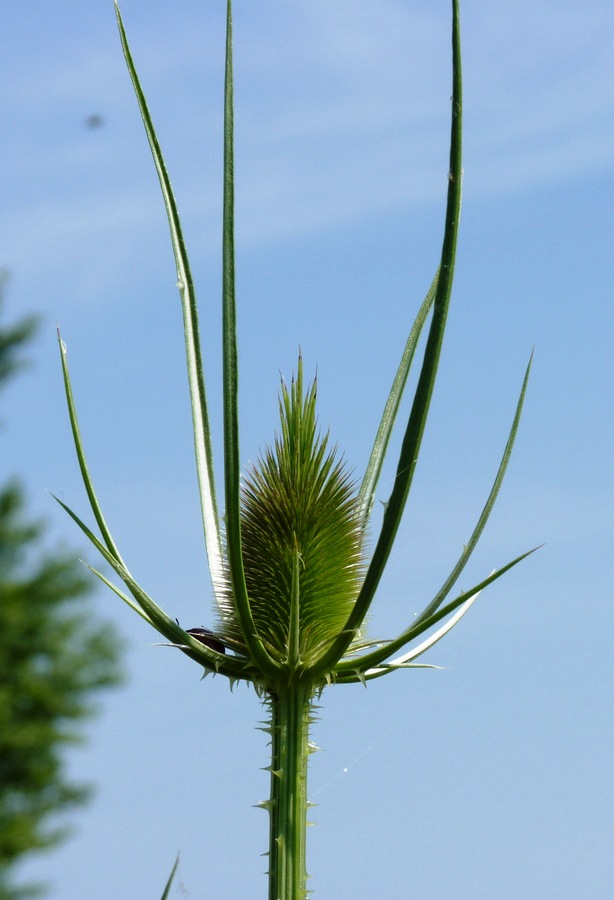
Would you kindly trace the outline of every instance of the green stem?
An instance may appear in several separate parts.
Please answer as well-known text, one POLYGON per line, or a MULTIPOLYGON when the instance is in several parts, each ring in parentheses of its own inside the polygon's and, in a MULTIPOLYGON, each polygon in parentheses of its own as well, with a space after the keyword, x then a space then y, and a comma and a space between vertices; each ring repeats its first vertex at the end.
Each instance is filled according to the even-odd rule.
POLYGON ((269 900, 306 900, 306 868, 307 784, 307 775, 309 748, 308 739, 313 689, 300 681, 283 688, 283 692, 270 697, 272 750, 271 755, 271 796, 267 805, 270 815, 269 866, 269 900))

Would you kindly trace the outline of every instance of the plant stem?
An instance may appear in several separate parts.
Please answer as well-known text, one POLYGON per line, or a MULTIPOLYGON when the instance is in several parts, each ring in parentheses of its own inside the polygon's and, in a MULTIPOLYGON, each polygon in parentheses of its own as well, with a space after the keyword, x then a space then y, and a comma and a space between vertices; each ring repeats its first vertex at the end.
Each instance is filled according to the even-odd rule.
POLYGON ((269 699, 271 714, 271 794, 267 806, 270 814, 269 867, 269 900, 306 900, 306 876, 307 775, 309 749, 308 738, 313 688, 297 679, 269 699))

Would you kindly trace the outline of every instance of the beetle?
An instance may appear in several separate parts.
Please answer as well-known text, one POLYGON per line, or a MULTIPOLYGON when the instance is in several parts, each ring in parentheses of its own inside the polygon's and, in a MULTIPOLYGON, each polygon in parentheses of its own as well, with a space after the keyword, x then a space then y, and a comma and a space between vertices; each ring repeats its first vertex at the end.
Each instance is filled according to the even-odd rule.
MULTIPOLYGON (((225 654, 226 650, 225 645, 211 630, 205 627, 194 627, 196 628, 187 629, 186 632, 203 644, 213 650, 220 653, 225 654)), ((179 620, 175 618, 177 625, 181 627, 179 620)))
POLYGON ((196 627, 185 630, 186 632, 204 645, 217 652, 224 654, 226 652, 224 643, 209 629, 204 627, 196 627))

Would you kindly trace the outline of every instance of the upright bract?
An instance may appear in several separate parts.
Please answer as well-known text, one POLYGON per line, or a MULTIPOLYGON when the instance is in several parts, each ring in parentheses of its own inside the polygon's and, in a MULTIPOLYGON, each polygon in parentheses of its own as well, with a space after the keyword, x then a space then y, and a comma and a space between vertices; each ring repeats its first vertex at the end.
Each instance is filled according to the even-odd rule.
POLYGON ((299 900, 306 896, 305 843, 308 743, 312 704, 327 685, 368 681, 399 669, 422 665, 414 661, 442 637, 463 617, 482 590, 528 554, 524 554, 450 600, 450 593, 478 541, 498 495, 516 435, 529 373, 527 368, 509 437, 488 499, 458 561, 431 602, 394 640, 368 643, 361 631, 395 540, 417 463, 439 361, 451 291, 461 204, 461 132, 462 90, 458 0, 452 2, 452 111, 450 165, 447 175, 447 205, 442 252, 436 274, 412 327, 380 422, 362 484, 356 488, 316 421, 316 384, 304 387, 302 359, 289 387, 282 383, 280 401, 281 427, 277 438, 241 480, 234 263, 233 73, 231 4, 228 0, 225 86, 223 268, 224 527, 218 510, 213 475, 213 460, 194 289, 173 191, 127 42, 120 13, 116 7, 122 45, 157 170, 168 215, 184 318, 185 341, 204 532, 219 622, 215 634, 203 629, 185 631, 147 595, 129 573, 103 516, 85 460, 63 342, 60 347, 69 414, 80 467, 100 537, 59 500, 127 587, 127 594, 98 572, 94 573, 160 633, 206 670, 253 684, 270 712, 271 758, 271 795, 263 805, 270 813, 269 900, 299 900), (390 437, 421 334, 430 319, 414 397, 401 445, 394 482, 370 558, 366 556, 364 539, 390 437))

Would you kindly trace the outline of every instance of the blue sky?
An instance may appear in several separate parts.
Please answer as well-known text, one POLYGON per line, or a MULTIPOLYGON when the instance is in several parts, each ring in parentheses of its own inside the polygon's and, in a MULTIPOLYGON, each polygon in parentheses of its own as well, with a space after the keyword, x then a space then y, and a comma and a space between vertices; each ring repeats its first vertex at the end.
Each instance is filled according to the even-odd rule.
MULTIPOLYGON (((464 208, 453 303, 430 423, 406 520, 369 626, 375 636, 395 635, 437 590, 470 533, 494 476, 529 353, 535 346, 535 364, 517 446, 497 508, 460 587, 466 587, 522 551, 545 541, 546 547, 488 591, 429 660, 447 669, 401 673, 363 688, 334 688, 323 695, 309 785, 317 827, 309 832, 313 897, 358 900, 377 894, 385 898, 606 898, 612 895, 614 812, 612 765, 613 502, 611 389, 614 381, 611 264, 614 235, 614 8, 609 0, 465 0, 462 7, 465 81, 464 208)), ((44 491, 49 488, 86 513, 63 402, 54 329, 58 321, 66 341, 89 461, 105 512, 131 569, 158 602, 187 625, 210 624, 213 615, 200 526, 174 269, 156 178, 121 55, 111 1, 7 4, 1 14, 0 262, 11 271, 6 307, 10 319, 34 310, 45 317, 31 370, 10 388, 3 413, 2 470, 25 478, 33 511, 48 518, 54 537, 97 561, 44 491), (85 127, 92 114, 102 116, 102 128, 85 127)), ((448 3, 401 0, 274 0, 256 5, 237 0, 235 12, 237 183, 237 261, 243 459, 252 460, 275 432, 279 373, 290 375, 301 344, 307 372, 318 370, 320 417, 359 476, 409 327, 438 262, 445 200, 450 80, 448 3)), ((231 900, 265 896, 266 816, 253 805, 267 796, 267 750, 254 693, 207 679, 177 652, 151 646, 157 637, 110 594, 99 591, 95 604, 127 637, 129 685, 105 699, 86 746, 70 754, 69 771, 98 785, 95 801, 74 819, 77 834, 61 850, 24 868, 24 875, 50 879, 54 900, 158 897, 176 852, 181 851, 179 896, 231 900)), ((123 1, 125 22, 180 205, 197 285, 216 444, 219 448, 219 332, 221 121, 224 10, 221 0, 123 1)))

